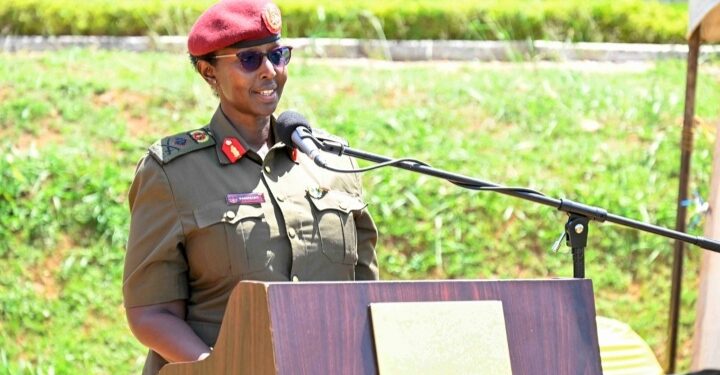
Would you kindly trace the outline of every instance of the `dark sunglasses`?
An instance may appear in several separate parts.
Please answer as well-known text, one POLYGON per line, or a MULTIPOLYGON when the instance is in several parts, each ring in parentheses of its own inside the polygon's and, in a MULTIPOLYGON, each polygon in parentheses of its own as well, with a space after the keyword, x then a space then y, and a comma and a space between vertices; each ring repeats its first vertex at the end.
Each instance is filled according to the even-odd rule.
POLYGON ((242 68, 247 72, 252 72, 258 69, 261 65, 265 56, 267 56, 268 60, 276 67, 284 67, 290 62, 292 47, 288 46, 281 46, 266 53, 252 50, 248 51, 241 51, 236 54, 216 55, 213 58, 237 57, 240 62, 242 68))

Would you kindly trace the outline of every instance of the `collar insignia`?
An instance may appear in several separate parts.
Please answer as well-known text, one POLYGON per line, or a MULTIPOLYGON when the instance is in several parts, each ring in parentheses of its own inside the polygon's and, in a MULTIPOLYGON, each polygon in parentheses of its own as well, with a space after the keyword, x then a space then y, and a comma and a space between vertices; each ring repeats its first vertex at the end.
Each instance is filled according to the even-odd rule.
POLYGON ((237 138, 231 137, 226 137, 223 141, 222 150, 225 155, 231 163, 234 163, 241 159, 246 152, 246 149, 242 145, 237 138))

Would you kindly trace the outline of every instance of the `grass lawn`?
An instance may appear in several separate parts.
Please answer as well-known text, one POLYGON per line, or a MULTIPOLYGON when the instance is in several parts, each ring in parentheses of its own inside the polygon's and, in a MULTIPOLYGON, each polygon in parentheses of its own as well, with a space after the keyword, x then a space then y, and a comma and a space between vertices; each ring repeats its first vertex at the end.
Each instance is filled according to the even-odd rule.
MULTIPOLYGON (((0 54, 0 270, 0 374, 122 374, 139 372, 145 353, 126 328, 120 288, 128 218, 126 196, 136 162, 156 138, 206 124, 217 103, 184 56, 175 54, 114 52, 73 49, 55 52, 0 54)), ((684 61, 618 65, 583 63, 393 63, 377 61, 312 60, 294 57, 280 110, 299 109, 317 126, 348 139, 351 146, 387 156, 416 158, 442 169, 509 186, 526 186, 551 196, 603 207, 611 213, 668 227, 674 226, 685 75, 684 61)), ((384 169, 364 174, 366 196, 382 236, 378 248, 383 279, 491 278, 539 278, 572 276, 572 256, 549 252, 565 223, 565 215, 553 209, 495 193, 467 191, 449 183, 395 169, 384 169)), ((628 322, 663 357, 666 337, 673 241, 610 224, 592 223, 586 258, 586 276, 593 280, 598 314, 628 322)), ((718 65, 703 61, 700 72, 691 189, 701 197, 708 195, 718 99, 718 65)), ((685 266, 679 371, 688 368, 701 250, 689 246, 685 266)), ((690 231, 701 235, 703 221, 694 204, 690 209, 690 231)))

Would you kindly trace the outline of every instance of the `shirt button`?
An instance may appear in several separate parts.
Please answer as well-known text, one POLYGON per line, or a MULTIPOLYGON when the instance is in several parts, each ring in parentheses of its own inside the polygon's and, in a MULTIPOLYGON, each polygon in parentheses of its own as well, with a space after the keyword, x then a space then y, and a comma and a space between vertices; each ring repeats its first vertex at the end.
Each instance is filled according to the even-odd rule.
POLYGON ((271 168, 269 166, 265 166, 264 169, 266 173, 270 173, 271 172, 271 168))
POLYGON ((292 228, 291 227, 288 231, 288 235, 292 238, 294 238, 296 234, 295 230, 292 228))
POLYGON ((233 220, 231 219, 235 218, 235 212, 233 211, 227 211, 224 215, 225 218, 228 219, 233 220))
POLYGON ((298 282, 300 281, 298 276, 296 275, 294 275, 292 279, 293 282, 298 282))
POLYGON ((281 195, 278 195, 277 198, 278 201, 283 202, 285 199, 285 197, 281 195))

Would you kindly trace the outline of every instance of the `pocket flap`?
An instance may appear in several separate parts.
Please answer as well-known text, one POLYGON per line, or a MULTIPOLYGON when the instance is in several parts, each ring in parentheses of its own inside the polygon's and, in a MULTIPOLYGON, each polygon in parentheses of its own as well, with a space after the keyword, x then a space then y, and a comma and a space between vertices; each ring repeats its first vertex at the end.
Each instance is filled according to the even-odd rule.
POLYGON ((262 207, 255 205, 242 205, 236 206, 227 204, 226 200, 216 200, 196 209, 193 212, 198 228, 204 228, 217 223, 224 222, 234 223, 245 218, 262 218, 264 215, 262 207))
POLYGON ((264 218, 264 211, 260 205, 239 205, 235 210, 236 217, 235 220, 240 220, 248 218, 264 218))
POLYGON ((340 212, 348 213, 361 210, 368 205, 358 197, 354 196, 342 191, 330 190, 319 198, 308 193, 307 195, 315 207, 318 211, 333 210, 342 211, 340 212))
POLYGON ((204 228, 222 221, 227 211, 233 209, 226 204, 224 200, 217 200, 209 203, 193 210, 194 217, 199 228, 204 228))

